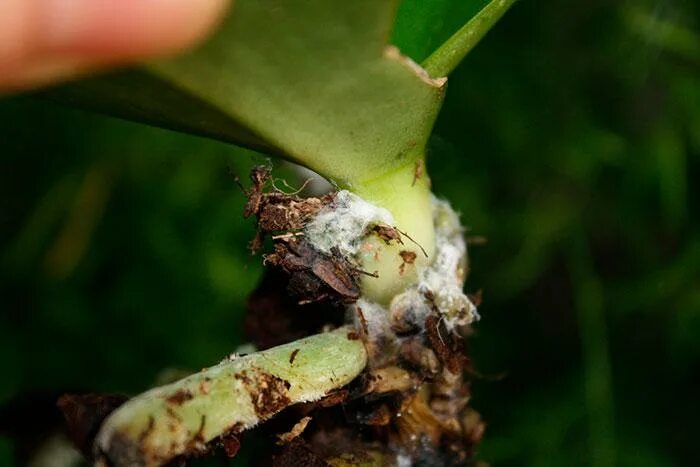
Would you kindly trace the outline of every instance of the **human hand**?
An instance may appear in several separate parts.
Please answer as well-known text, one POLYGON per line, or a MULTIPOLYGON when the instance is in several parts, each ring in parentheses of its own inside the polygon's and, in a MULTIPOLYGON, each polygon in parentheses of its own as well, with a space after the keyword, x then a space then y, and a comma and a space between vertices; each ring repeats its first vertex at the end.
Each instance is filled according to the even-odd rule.
POLYGON ((49 84, 98 69, 136 62, 143 59, 175 53, 201 40, 222 15, 231 0, 0 0, 0 91, 20 90, 49 84))

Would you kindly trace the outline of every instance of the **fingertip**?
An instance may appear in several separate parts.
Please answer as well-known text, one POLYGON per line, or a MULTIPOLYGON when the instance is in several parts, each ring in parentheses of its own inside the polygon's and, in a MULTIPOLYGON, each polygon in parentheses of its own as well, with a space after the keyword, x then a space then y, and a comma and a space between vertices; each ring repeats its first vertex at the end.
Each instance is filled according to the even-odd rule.
POLYGON ((44 0, 51 5, 47 10, 44 42, 47 48, 58 52, 119 61, 171 54, 193 45, 202 40, 223 15, 230 0, 112 0, 106 1, 84 0, 44 0))
POLYGON ((78 73, 174 54, 203 40, 224 15, 233 0, 0 0, 0 88, 19 90, 63 80, 78 73))

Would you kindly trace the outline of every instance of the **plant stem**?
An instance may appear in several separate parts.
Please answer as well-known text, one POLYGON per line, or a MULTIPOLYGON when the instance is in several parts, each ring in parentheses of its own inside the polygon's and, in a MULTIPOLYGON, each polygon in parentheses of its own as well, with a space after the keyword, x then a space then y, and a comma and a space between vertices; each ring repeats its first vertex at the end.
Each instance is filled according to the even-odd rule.
POLYGON ((403 237, 403 244, 388 244, 374 236, 369 237, 361 249, 359 260, 365 270, 369 272, 377 272, 379 278, 365 277, 361 285, 365 297, 381 304, 385 305, 396 295, 417 281, 417 272, 432 261, 435 248, 435 235, 432 215, 430 181, 425 171, 423 159, 419 158, 412 162, 396 170, 370 180, 365 181, 352 188, 355 193, 372 203, 388 210, 394 218, 396 227, 411 238, 403 237), (410 251, 416 254, 415 264, 405 266, 401 251, 410 251))
POLYGON ((462 60, 517 0, 493 0, 487 5, 435 51, 421 64, 432 78, 448 76, 462 60))
POLYGON ((221 363, 172 384, 153 389, 133 398, 110 415, 103 425, 96 440, 96 453, 107 458, 113 465, 136 465, 151 466, 162 465, 178 455, 194 453, 205 449, 207 443, 227 433, 235 434, 269 418, 291 404, 319 399, 332 390, 346 385, 363 370, 367 361, 367 354, 362 341, 349 339, 349 328, 345 327, 334 331, 313 336, 244 357, 230 358, 221 363))

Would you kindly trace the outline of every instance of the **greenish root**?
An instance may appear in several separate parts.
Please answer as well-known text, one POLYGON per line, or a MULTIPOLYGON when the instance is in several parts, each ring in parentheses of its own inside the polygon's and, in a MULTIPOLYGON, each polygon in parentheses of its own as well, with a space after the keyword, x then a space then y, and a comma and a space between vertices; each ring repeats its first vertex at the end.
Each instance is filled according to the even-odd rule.
POLYGON ((346 385, 366 367, 367 357, 364 345, 345 327, 243 357, 232 356, 219 364, 174 383, 148 391, 130 400, 110 415, 101 428, 95 443, 96 456, 103 465, 134 466, 154 466, 161 465, 178 456, 205 451, 208 443, 224 435, 233 434, 252 427, 292 404, 320 399, 330 391, 346 385))

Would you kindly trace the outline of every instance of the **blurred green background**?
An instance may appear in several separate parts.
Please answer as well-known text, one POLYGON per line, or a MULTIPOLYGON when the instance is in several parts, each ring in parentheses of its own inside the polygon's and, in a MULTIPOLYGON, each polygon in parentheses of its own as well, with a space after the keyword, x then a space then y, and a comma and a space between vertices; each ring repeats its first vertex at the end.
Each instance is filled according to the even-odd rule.
MULTIPOLYGON (((496 465, 553 466, 696 466, 700 413, 700 150, 700 5, 690 1, 520 1, 450 78, 448 96, 430 144, 429 169, 437 193, 453 202, 473 234, 488 237, 488 244, 472 247, 469 291, 483 290, 482 318, 470 345, 480 376, 475 383, 473 403, 489 424, 479 457, 496 465)), ((241 343, 241 315, 246 297, 260 276, 260 261, 245 250, 254 228, 241 217, 244 199, 228 172, 244 175, 263 157, 228 145, 74 110, 34 97, 16 97, 0 100, 0 405, 28 392, 49 394, 60 390, 137 392, 149 386, 164 367, 199 368, 217 361, 241 343)), ((477 9, 473 2, 447 10, 425 9, 436 17, 430 26, 444 39, 477 9)), ((438 44, 410 42, 411 25, 401 9, 393 42, 418 61, 438 44)), ((13 465, 17 451, 8 437, 0 437, 0 465, 13 465)))

